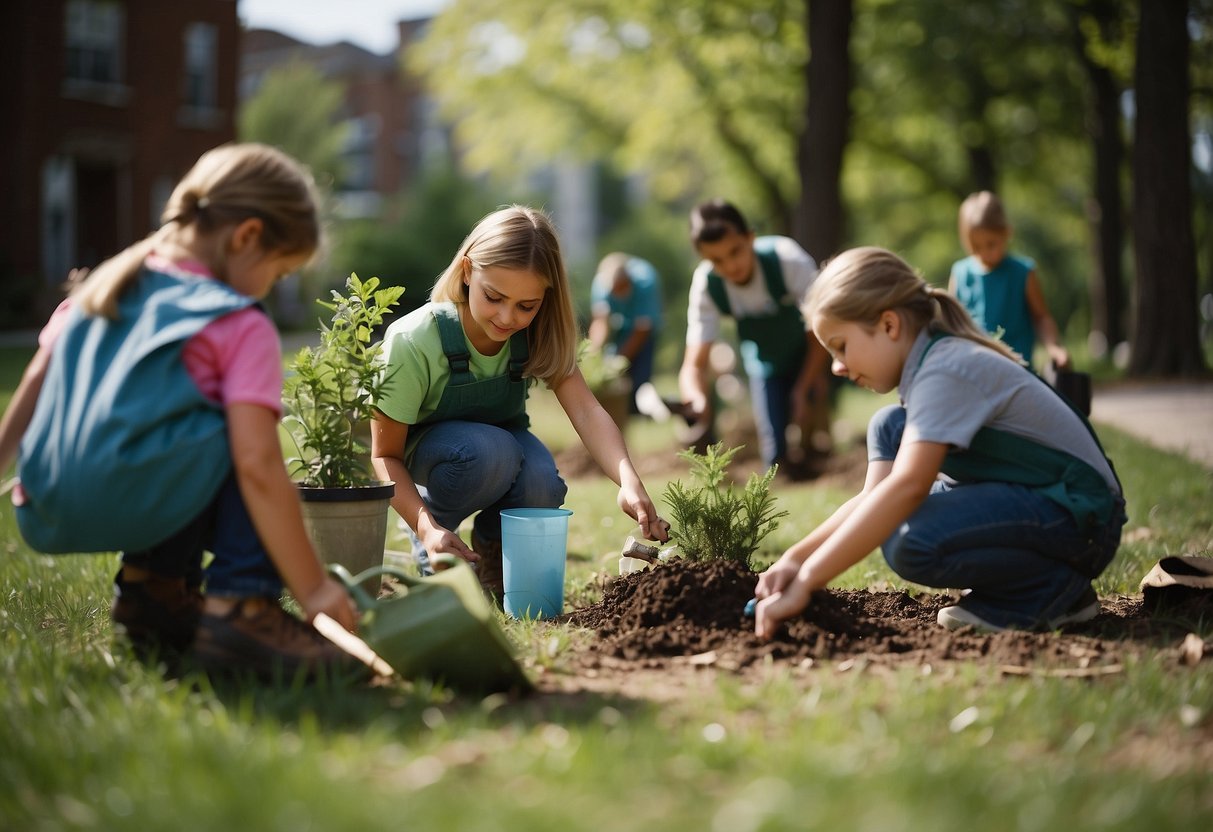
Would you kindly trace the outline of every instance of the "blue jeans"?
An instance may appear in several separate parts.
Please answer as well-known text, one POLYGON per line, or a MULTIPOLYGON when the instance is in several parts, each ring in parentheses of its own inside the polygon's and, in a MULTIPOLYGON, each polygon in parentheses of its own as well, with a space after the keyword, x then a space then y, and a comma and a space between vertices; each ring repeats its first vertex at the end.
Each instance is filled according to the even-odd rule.
MULTIPOLYGON (((554 508, 562 505, 568 489, 557 470, 552 454, 529 430, 511 430, 479 422, 452 420, 438 423, 427 431, 416 447, 409 470, 421 496, 439 524, 453 532, 464 519, 475 513, 474 530, 481 538, 498 542, 501 537, 500 509, 524 507, 554 508)), ((413 536, 414 550, 424 571, 428 557, 413 536)))
POLYGON ((787 430, 790 418, 792 389, 795 377, 774 377, 764 378, 752 372, 749 376, 749 384, 761 456, 766 469, 787 457, 787 430))
MULTIPOLYGON (((1027 487, 1000 481, 952 485, 939 481, 921 506, 883 543, 882 552, 891 569, 906 580, 932 587, 972 589, 960 604, 967 610, 996 626, 1024 628, 1039 626, 1068 611, 1109 563, 1117 550, 1124 521, 1123 500, 1113 522, 1092 532, 1083 532, 1067 509, 1027 487)), ((905 427, 905 409, 894 404, 879 411, 869 424, 869 457, 881 459, 894 459, 905 427)))
POLYGON ((635 414, 639 412, 636 407, 636 392, 641 385, 651 381, 653 370, 655 351, 655 333, 653 333, 630 363, 628 373, 631 383, 631 398, 629 404, 629 412, 635 414))
POLYGON ((204 552, 210 550, 214 557, 205 570, 206 592, 211 595, 232 597, 261 596, 279 597, 283 588, 283 582, 256 532, 243 499, 234 472, 223 483, 210 503, 188 524, 165 540, 146 550, 123 552, 122 563, 146 569, 163 577, 184 578, 189 585, 201 586, 204 576, 202 565, 204 552))

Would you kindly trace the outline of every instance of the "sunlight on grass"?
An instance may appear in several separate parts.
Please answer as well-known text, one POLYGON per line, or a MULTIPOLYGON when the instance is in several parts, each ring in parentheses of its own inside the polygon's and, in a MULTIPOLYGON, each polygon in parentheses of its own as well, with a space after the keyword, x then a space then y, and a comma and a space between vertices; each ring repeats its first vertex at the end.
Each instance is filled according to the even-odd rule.
MULTIPOLYGON (((248 829, 585 830, 645 829, 745 832, 792 829, 949 830, 1189 830, 1213 827, 1210 787, 1213 661, 1181 668, 1170 649, 1128 661, 1118 675, 1098 679, 1009 678, 987 663, 887 667, 860 661, 845 670, 823 661, 806 672, 772 661, 751 678, 704 670, 699 685, 660 701, 614 692, 558 692, 573 678, 571 657, 595 648, 594 633, 549 621, 500 620, 532 678, 549 682, 545 693, 516 701, 460 695, 439 686, 397 680, 371 687, 213 684, 196 676, 177 678, 137 662, 112 636, 108 614, 116 555, 48 557, 31 553, 17 534, 12 509, 3 503, 0 523, 0 827, 17 830, 105 829, 178 830, 248 829)), ((1209 471, 1107 429, 1101 432, 1129 493, 1130 539, 1097 585, 1101 593, 1132 592, 1144 571, 1163 554, 1213 550, 1209 471)), ((566 610, 594 602, 616 570, 619 549, 632 524, 616 507, 616 486, 599 476, 571 480, 566 610)), ((776 488, 781 505, 791 512, 760 550, 768 561, 826 517, 849 492, 800 482, 776 488)), ((563 415, 539 398, 531 411, 538 430, 554 444, 577 442, 563 415)), ((839 586, 899 585, 876 554, 843 575, 839 586)), ((669 427, 637 422, 627 430, 635 454, 668 449, 669 427)), ((882 403, 881 397, 845 390, 838 411, 859 426, 882 403)), ((0 355, 1 401, 20 376, 0 355)), ((656 501, 670 478, 650 475, 645 483, 656 501)), ((408 549, 395 527, 388 543, 408 549)))

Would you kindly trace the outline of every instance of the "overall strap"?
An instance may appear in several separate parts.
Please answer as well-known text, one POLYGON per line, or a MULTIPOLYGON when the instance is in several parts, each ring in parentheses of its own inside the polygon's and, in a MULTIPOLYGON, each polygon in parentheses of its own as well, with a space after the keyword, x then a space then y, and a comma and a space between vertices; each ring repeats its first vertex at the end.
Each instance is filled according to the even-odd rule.
POLYGON ((436 304, 432 311, 439 330, 443 351, 448 361, 452 384, 465 384, 474 380, 470 367, 471 357, 466 345, 464 332, 456 307, 452 304, 436 304))
POLYGON ((725 288, 723 278, 713 271, 708 273, 707 284, 707 290, 709 295, 722 315, 731 316, 731 306, 725 288))
POLYGON ((526 329, 514 333, 510 340, 511 355, 508 364, 510 381, 515 383, 523 381, 526 365, 529 359, 529 347, 526 329))
POLYGON ((772 244, 760 239, 755 242, 755 251, 760 261, 767 289, 772 298, 778 303, 782 303, 787 291, 783 275, 781 262, 772 244))

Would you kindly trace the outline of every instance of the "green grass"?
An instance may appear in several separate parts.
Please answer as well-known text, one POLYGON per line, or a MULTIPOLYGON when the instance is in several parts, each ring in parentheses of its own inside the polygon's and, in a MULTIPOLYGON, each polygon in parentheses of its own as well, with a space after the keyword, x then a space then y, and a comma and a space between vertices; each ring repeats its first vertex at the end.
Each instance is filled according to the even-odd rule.
MULTIPOLYGON (((860 664, 844 672, 824 663, 805 673, 770 665, 754 683, 723 673, 672 699, 556 692, 518 701, 461 697, 436 687, 399 682, 382 687, 213 686, 199 678, 173 680, 134 661, 111 637, 107 608, 116 555, 44 557, 22 544, 6 501, 0 521, 0 829, 284 830, 710 830, 748 832, 791 829, 870 830, 1195 830, 1213 825, 1213 661, 1183 669, 1169 650, 1127 662, 1123 673, 1099 679, 1007 678, 980 664, 889 670, 860 664)), ((1209 472, 1112 431, 1102 431, 1130 495, 1130 529, 1144 527, 1097 585, 1101 593, 1128 592, 1158 556, 1213 549, 1209 472)), ((569 599, 579 603, 593 599, 630 523, 615 509, 615 486, 598 478, 571 482, 569 599)), ((503 621, 532 674, 568 679, 567 653, 591 634, 545 623, 503 621)), ((827 515, 847 494, 807 484, 779 487, 780 502, 793 514, 765 544, 770 557, 827 515)), ((0 402, 14 386, 27 353, 0 351, 0 402)), ((873 556, 843 577, 848 586, 895 579, 873 556)), ((637 451, 656 449, 669 438, 645 426, 628 434, 637 451)), ((844 401, 858 416, 877 404, 874 396, 844 401)), ((658 500, 665 482, 646 483, 658 500)))

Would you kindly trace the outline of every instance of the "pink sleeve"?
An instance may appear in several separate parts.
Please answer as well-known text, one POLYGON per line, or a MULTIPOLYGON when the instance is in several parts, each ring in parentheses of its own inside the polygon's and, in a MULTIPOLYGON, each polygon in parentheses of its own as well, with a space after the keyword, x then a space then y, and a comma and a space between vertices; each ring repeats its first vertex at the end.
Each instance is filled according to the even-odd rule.
POLYGON ((184 349, 183 360, 187 370, 205 396, 225 406, 235 403, 260 404, 280 416, 283 379, 281 347, 276 329, 266 314, 257 308, 250 307, 217 319, 191 338, 184 349))
POLYGON ((71 308, 71 297, 64 299, 54 311, 41 331, 38 338, 38 343, 41 348, 50 349, 63 331, 71 308))

